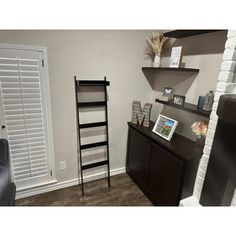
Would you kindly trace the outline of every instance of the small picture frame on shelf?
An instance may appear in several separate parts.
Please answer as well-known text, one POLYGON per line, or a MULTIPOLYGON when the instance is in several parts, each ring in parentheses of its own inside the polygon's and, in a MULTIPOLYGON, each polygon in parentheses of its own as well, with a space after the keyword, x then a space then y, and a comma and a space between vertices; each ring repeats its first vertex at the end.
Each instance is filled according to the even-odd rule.
POLYGON ((174 94, 173 99, 173 104, 181 106, 184 106, 185 100, 185 96, 174 94))
POLYGON ((169 67, 176 68, 178 68, 180 65, 182 61, 182 46, 177 46, 179 47, 173 47, 171 53, 170 63, 169 67))
POLYGON ((152 131, 153 132, 163 138, 169 141, 170 141, 172 137, 178 123, 179 122, 175 120, 160 114, 157 119, 152 131))
POLYGON ((169 101, 170 100, 172 99, 172 96, 173 88, 168 87, 164 87, 163 96, 163 97, 167 97, 169 101))

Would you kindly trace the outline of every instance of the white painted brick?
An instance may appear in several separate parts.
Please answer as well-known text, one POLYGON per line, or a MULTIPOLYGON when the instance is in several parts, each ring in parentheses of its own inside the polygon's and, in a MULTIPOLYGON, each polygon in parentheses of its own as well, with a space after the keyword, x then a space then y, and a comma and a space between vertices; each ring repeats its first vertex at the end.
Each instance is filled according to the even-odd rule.
POLYGON ((202 178, 201 183, 205 182, 203 181, 205 177, 205 171, 203 171, 200 167, 199 169, 198 174, 198 178, 199 176, 201 180, 202 178))
POLYGON ((191 206, 197 207, 201 207, 201 204, 199 204, 199 198, 196 198, 195 196, 192 196, 185 198, 180 201, 179 206, 182 207, 193 207, 191 206))
POLYGON ((235 85, 236 84, 232 83, 218 82, 217 85, 217 91, 222 92, 228 93, 233 91, 235 89, 235 85))
POLYGON ((223 54, 223 60, 229 61, 227 60, 234 61, 236 60, 236 51, 232 49, 227 48, 227 50, 226 48, 223 54))
POLYGON ((193 196, 199 200, 200 199, 201 191, 202 188, 198 187, 200 186, 195 183, 193 194, 193 196))
POLYGON ((209 161, 209 155, 208 158, 205 158, 201 160, 201 162, 203 166, 207 166, 209 161))
POLYGON ((227 36, 228 38, 236 36, 236 30, 228 30, 227 36))
POLYGON ((236 71, 234 74, 233 72, 233 77, 232 82, 235 83, 236 83, 236 71))
POLYGON ((217 110, 218 104, 217 102, 214 102, 212 107, 212 111, 216 111, 217 110))
POLYGON ((235 49, 236 47, 236 37, 230 37, 232 38, 228 38, 225 45, 225 48, 235 49))
POLYGON ((205 144, 205 145, 210 146, 212 146, 213 140, 210 138, 206 137, 205 144))
POLYGON ((216 122, 218 121, 218 117, 215 111, 212 111, 210 117, 210 119, 216 122))
POLYGON ((231 202, 231 206, 236 206, 236 189, 235 189, 233 197, 231 202))
POLYGON ((206 164, 205 163, 201 161, 199 165, 199 171, 202 170, 200 171, 204 171, 204 174, 206 169, 206 164))
POLYGON ((206 155, 210 155, 211 149, 211 147, 205 145, 203 151, 204 154, 206 155))
MULTIPOLYGON (((216 113, 217 108, 219 99, 221 95, 229 93, 236 93, 236 61, 236 30, 229 30, 228 33, 228 38, 225 45, 225 50, 223 56, 223 60, 226 60, 221 63, 221 70, 218 77, 218 81, 213 104, 212 110, 208 127, 208 130, 203 151, 203 154, 199 166, 194 187, 193 196, 200 200, 201 193, 208 164, 210 156, 212 144, 214 139, 215 131, 217 125, 218 117, 216 113)), ((236 189, 233 200, 230 204, 236 206, 236 189)))
POLYGON ((236 62, 232 61, 223 61, 221 64, 221 70, 224 71, 230 71, 234 72, 235 70, 236 62))
POLYGON ((201 159, 201 163, 202 162, 206 164, 208 163, 209 159, 209 155, 203 154, 201 159))
POLYGON ((210 120, 208 126, 209 129, 216 129, 217 122, 216 122, 212 120, 210 120))
POLYGON ((234 73, 229 71, 222 71, 219 73, 218 80, 219 81, 228 82, 232 82, 234 75, 234 73))
POLYGON ((214 96, 214 101, 217 102, 219 101, 220 96, 224 94, 224 92, 219 92, 217 91, 214 96))
POLYGON ((212 129, 208 128, 207 137, 213 140, 214 139, 215 131, 216 130, 212 129))
POLYGON ((201 162, 200 168, 204 171, 206 172, 207 167, 208 163, 207 161, 207 163, 201 162))
MULTIPOLYGON (((203 178, 198 175, 196 181, 198 184, 203 184, 204 180, 204 178, 203 178)), ((199 169, 198 172, 200 171, 199 169)))
POLYGON ((204 178, 202 178, 199 174, 200 170, 198 170, 198 171, 197 175, 198 173, 196 181, 198 184, 203 184, 204 180, 204 178))

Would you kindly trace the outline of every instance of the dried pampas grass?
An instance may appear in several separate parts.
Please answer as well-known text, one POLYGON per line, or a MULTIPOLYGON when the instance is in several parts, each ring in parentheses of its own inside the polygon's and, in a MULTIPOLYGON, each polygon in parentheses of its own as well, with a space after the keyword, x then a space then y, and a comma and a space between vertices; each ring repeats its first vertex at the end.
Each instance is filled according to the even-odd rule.
POLYGON ((164 36, 163 33, 158 32, 153 32, 150 38, 146 38, 146 42, 148 47, 147 47, 145 51, 145 55, 149 56, 153 59, 154 58, 156 54, 161 55, 162 50, 166 47, 169 40, 169 38, 164 36))

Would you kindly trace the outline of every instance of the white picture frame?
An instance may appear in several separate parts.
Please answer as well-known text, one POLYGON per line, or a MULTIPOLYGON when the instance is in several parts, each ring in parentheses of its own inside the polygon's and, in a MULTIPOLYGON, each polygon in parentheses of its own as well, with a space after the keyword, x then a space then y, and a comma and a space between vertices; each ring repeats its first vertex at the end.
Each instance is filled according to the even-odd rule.
POLYGON ((179 122, 175 120, 166 116, 159 114, 159 115, 152 130, 152 132, 153 132, 163 138, 169 141, 170 141, 177 126, 178 123, 179 122), (164 127, 164 126, 168 126, 169 127, 164 127))
POLYGON ((179 47, 173 47, 171 52, 170 63, 169 67, 174 68, 178 68, 180 65, 182 61, 182 46, 177 46, 179 47))

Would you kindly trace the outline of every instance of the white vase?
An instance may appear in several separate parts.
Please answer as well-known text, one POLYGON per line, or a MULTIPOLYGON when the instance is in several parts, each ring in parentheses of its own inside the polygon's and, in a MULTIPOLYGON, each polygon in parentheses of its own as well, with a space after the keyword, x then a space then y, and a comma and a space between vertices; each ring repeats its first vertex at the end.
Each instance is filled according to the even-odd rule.
POLYGON ((160 55, 158 54, 156 54, 154 58, 153 67, 160 67, 160 62, 161 58, 160 60, 160 55))

